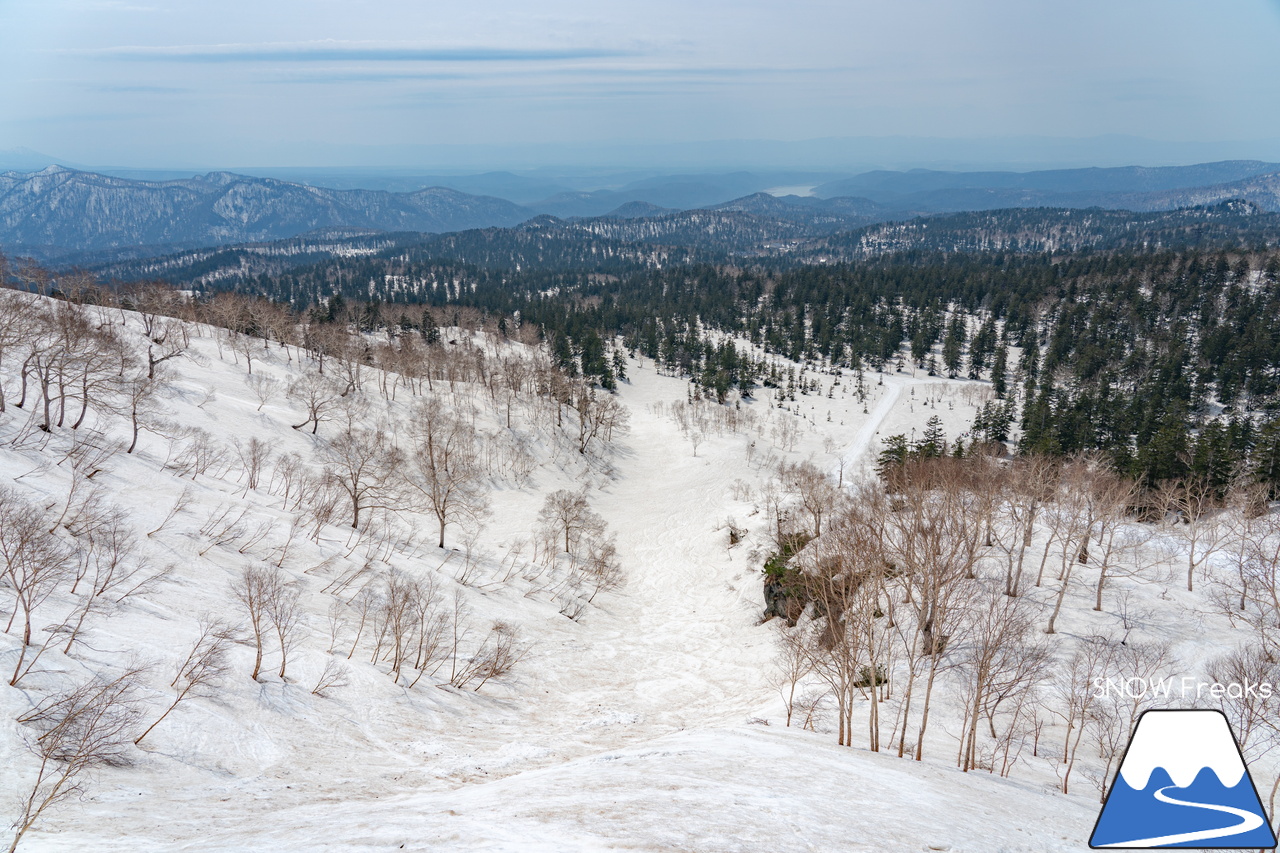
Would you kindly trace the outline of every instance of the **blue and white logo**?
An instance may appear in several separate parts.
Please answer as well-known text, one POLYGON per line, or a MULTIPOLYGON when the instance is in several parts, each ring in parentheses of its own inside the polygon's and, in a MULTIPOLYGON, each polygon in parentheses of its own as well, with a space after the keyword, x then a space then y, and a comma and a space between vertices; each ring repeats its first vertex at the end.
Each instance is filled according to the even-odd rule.
POLYGON ((1149 849, 1191 847, 1201 849, 1275 848, 1277 842, 1225 715, 1215 710, 1152 710, 1142 714, 1091 837, 1090 848, 1128 848, 1149 849))

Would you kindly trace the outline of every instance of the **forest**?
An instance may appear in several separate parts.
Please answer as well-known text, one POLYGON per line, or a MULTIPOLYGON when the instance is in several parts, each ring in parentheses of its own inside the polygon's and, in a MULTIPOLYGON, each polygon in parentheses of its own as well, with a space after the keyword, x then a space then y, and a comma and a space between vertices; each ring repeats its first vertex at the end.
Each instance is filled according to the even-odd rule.
POLYGON ((562 367, 596 378, 608 388, 614 368, 600 357, 605 342, 621 340, 627 351, 654 359, 723 401, 726 392, 786 382, 765 366, 766 354, 869 376, 889 370, 989 382, 998 398, 970 431, 972 442, 1014 442, 1018 451, 1066 455, 1085 450, 1102 450, 1118 469, 1149 484, 1190 474, 1211 478, 1220 492, 1244 468, 1275 489, 1280 482, 1280 422, 1277 417, 1280 352, 1280 251, 1262 248, 1256 251, 1196 249, 1051 253, 910 251, 847 264, 726 263, 585 267, 575 258, 564 258, 564 268, 530 270, 418 258, 412 252, 331 261, 233 283, 236 289, 278 301, 323 320, 336 316, 331 304, 360 313, 364 329, 388 322, 407 328, 422 327, 421 304, 444 314, 463 307, 480 311, 502 327, 527 322, 548 339, 562 367))

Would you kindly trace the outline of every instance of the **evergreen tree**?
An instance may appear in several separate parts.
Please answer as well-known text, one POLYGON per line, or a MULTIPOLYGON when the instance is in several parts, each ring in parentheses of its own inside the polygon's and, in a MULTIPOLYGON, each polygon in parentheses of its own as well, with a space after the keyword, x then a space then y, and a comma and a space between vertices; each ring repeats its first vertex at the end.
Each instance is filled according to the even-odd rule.
POLYGON ((1135 462, 1137 474, 1149 485, 1185 478, 1189 472, 1187 461, 1189 442, 1186 428, 1179 418, 1169 417, 1156 431, 1149 442, 1139 448, 1135 462))
POLYGON ((915 454, 922 458, 936 458, 945 455, 947 451, 947 443, 946 436, 941 419, 938 415, 933 415, 928 419, 920 441, 913 448, 915 454))
POLYGON ((1264 424, 1258 431, 1258 437, 1251 456, 1250 465, 1253 477, 1256 481, 1267 485, 1271 499, 1280 498, 1280 417, 1276 417, 1264 424))
POLYGON ((430 309, 424 309, 422 313, 421 326, 424 341, 428 344, 437 344, 440 340, 440 333, 430 309))
POLYGON ((989 316, 971 340, 969 348, 969 363, 968 378, 975 380, 980 379, 996 345, 996 335, 994 319, 989 316))
POLYGON ((889 482, 893 477, 906 463, 911 456, 907 438, 904 434, 897 434, 887 437, 884 441, 884 447, 878 455, 876 465, 877 475, 889 482))
POLYGON ((1232 482, 1239 460, 1230 446, 1227 427, 1215 420, 1207 424, 1196 439, 1190 467, 1191 474, 1209 484, 1220 498, 1225 496, 1232 482))
POLYGON ((1002 339, 996 347, 991 371, 992 379, 992 386, 997 398, 1003 399, 1007 392, 1007 347, 1002 339))
POLYGON ((942 348, 942 358, 948 377, 953 379, 957 377, 960 371, 965 340, 965 329, 963 317, 957 312, 952 317, 948 325, 942 348))

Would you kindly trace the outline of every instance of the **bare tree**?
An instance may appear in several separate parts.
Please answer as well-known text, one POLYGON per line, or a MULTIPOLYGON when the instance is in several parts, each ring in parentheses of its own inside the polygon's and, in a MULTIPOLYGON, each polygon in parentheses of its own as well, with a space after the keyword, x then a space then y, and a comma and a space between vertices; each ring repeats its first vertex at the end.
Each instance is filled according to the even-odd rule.
POLYGON ((782 487, 799 502, 812 521, 812 536, 822 536, 822 520, 837 507, 841 492, 829 479, 823 471, 811 462, 804 461, 797 463, 780 463, 777 473, 782 487))
MULTIPOLYGON (((1280 743, 1280 724, 1272 710, 1271 697, 1263 696, 1258 690, 1226 691, 1216 698, 1219 706, 1231 721, 1233 731, 1241 748, 1252 763, 1280 743)), ((1269 656, 1267 651, 1250 645, 1236 648, 1213 659, 1208 664, 1206 672, 1212 682, 1229 685, 1274 684, 1280 683, 1280 662, 1269 656)))
POLYGON ((162 325, 165 317, 178 316, 183 299, 182 294, 170 285, 155 281, 129 283, 120 288, 118 304, 123 322, 128 322, 129 316, 124 312, 132 311, 141 322, 145 336, 149 338, 159 337, 162 333, 162 325))
POLYGON ((888 564, 885 551, 883 503, 874 501, 867 503, 858 502, 839 517, 827 534, 814 540, 799 558, 806 597, 813 602, 814 618, 822 621, 823 630, 802 634, 810 640, 810 657, 814 673, 828 684, 837 704, 839 744, 852 746, 852 723, 859 696, 868 699, 868 747, 878 752, 881 745, 881 705, 892 665, 885 607, 889 593, 886 587, 888 564))
POLYGON ((303 405, 308 416, 301 423, 293 425, 293 429, 302 429, 311 423, 312 434, 316 434, 320 423, 328 418, 332 408, 341 395, 342 389, 322 373, 317 374, 307 373, 289 385, 288 396, 303 405))
POLYGON ((1060 475, 1060 463, 1049 457, 1034 455, 1017 458, 1011 467, 1006 499, 1002 506, 1011 534, 1009 547, 1005 548, 1008 561, 1005 589, 1006 595, 1015 596, 1020 594, 1026 554, 1033 541, 1035 526, 1045 504, 1055 493, 1060 475))
POLYGON ((92 525, 82 533, 86 546, 81 549, 77 562, 77 576, 70 591, 74 595, 83 582, 85 586, 80 603, 70 611, 61 628, 66 637, 64 652, 69 654, 90 614, 107 612, 120 605, 127 599, 146 591, 167 575, 172 566, 153 571, 148 559, 139 554, 136 538, 123 511, 114 506, 103 506, 92 525))
POLYGON ((1093 539, 1090 557, 1098 571, 1094 609, 1100 612, 1103 608, 1103 596, 1107 581, 1119 571, 1118 560, 1121 556, 1135 555, 1150 538, 1148 531, 1133 524, 1129 514, 1139 497, 1140 489, 1138 484, 1113 472, 1108 472, 1093 481, 1091 500, 1096 508, 1095 519, 1091 532, 1093 539))
POLYGON ((177 690, 174 699, 164 712, 133 741, 138 744, 184 700, 207 694, 218 686, 228 670, 228 653, 233 640, 234 632, 230 625, 218 620, 205 618, 200 621, 198 635, 185 658, 178 666, 174 677, 169 686, 177 690))
POLYGON ((518 630, 508 623, 494 622, 482 643, 461 667, 457 669, 450 681, 453 686, 460 689, 475 683, 473 690, 478 691, 490 680, 506 676, 528 652, 528 647, 520 641, 518 630))
POLYGON ((894 626, 908 659, 908 681, 902 696, 899 754, 903 753, 918 680, 923 679, 924 694, 918 698, 920 717, 916 737, 915 760, 922 760, 935 686, 943 673, 956 665, 954 635, 961 630, 962 617, 973 592, 973 567, 980 554, 984 525, 972 514, 963 478, 956 476, 955 460, 925 460, 907 465, 900 489, 891 500, 878 489, 866 488, 852 500, 858 511, 882 526, 883 557, 893 568, 895 584, 902 591, 887 602, 895 613, 894 626))
POLYGON ((27 745, 39 760, 36 776, 22 803, 22 811, 13 825, 16 831, 8 852, 13 853, 23 837, 50 808, 83 795, 90 773, 98 766, 127 764, 139 715, 136 685, 141 670, 132 667, 110 681, 97 679, 51 697, 18 720, 38 730, 39 735, 29 740, 27 745))
POLYGON ((801 682, 813 671, 813 664, 809 649, 812 645, 806 641, 803 627, 789 628, 783 627, 778 637, 778 653, 776 657, 774 682, 783 700, 786 710, 786 726, 791 726, 797 703, 797 691, 801 682))
POLYGON ((251 375, 246 378, 246 384, 254 395, 259 401, 257 411, 261 411, 266 404, 279 396, 284 386, 280 381, 275 378, 261 374, 251 375))
POLYGON ((280 650, 281 660, 278 677, 284 680, 290 651, 297 646, 301 638, 301 626, 303 615, 299 602, 301 591, 299 584, 295 581, 288 581, 286 575, 277 567, 273 566, 266 570, 274 576, 266 588, 265 610, 276 636, 280 650))
POLYGON ((1103 514, 1116 511, 1111 498, 1124 489, 1121 483, 1104 461, 1095 456, 1080 456, 1064 465, 1060 491, 1053 507, 1046 514, 1058 535, 1061 547, 1059 576, 1060 586, 1045 631, 1048 635, 1055 633, 1057 620, 1074 576, 1076 566, 1088 563, 1091 537, 1103 514))
POLYGON ((426 674, 434 674, 442 664, 446 653, 446 641, 449 631, 449 618, 443 607, 438 587, 431 578, 424 581, 419 581, 416 592, 411 601, 411 610, 414 622, 413 632, 415 640, 413 667, 418 673, 410 684, 410 689, 426 674))
POLYGON ((374 612, 380 603, 377 594, 372 585, 365 584, 350 601, 359 617, 356 627, 356 632, 346 659, 351 660, 364 633, 365 628, 374 612))
POLYGON ((43 296, 47 296, 50 284, 53 280, 51 273, 32 258, 20 258, 17 268, 13 272, 17 279, 21 282, 25 289, 43 296))
POLYGON ((167 378, 162 371, 155 371, 154 364, 145 376, 140 372, 127 376, 122 386, 121 407, 130 420, 131 430, 131 441, 125 453, 132 454, 136 448, 140 431, 158 414, 158 395, 167 383, 167 378))
POLYGON ((192 499, 191 488, 188 484, 187 487, 183 487, 182 492, 174 502, 168 513, 155 529, 147 533, 147 538, 151 538, 162 530, 191 504, 192 499))
POLYGON ((559 490, 548 495, 539 513, 539 522, 543 530, 551 539, 563 542, 564 552, 576 553, 578 543, 588 534, 601 534, 605 527, 605 521, 588 506, 585 487, 579 491, 559 490))
POLYGON ((2 576, 15 600, 5 631, 10 632, 19 613, 23 616, 18 656, 9 684, 15 685, 25 672, 24 665, 29 648, 33 644, 34 612, 52 595, 58 586, 75 575, 76 552, 48 532, 48 520, 44 513, 30 504, 12 487, 0 487, 0 567, 2 576))
POLYGON ((394 508, 398 505, 396 476, 402 464, 400 453, 388 440, 383 429, 367 430, 357 428, 344 431, 324 448, 326 477, 346 495, 351 511, 351 527, 358 530, 362 513, 369 510, 394 508))
MULTIPOLYGON (((31 320, 31 308, 29 297, 24 297, 12 291, 0 288, 0 368, 4 367, 7 358, 20 347, 30 334, 31 320)), ((2 381, 0 383, 0 416, 6 412, 6 400, 2 381)))
POLYGON ((961 655, 965 697, 964 732, 957 764, 966 772, 979 767, 978 733, 985 720, 992 738, 997 740, 996 715, 1002 706, 1012 706, 1016 714, 1008 725, 1015 726, 1026 704, 1025 699, 1046 672, 1050 659, 1050 651, 1043 636, 1037 637, 1033 629, 1034 613, 1024 599, 1007 596, 993 590, 984 590, 968 608, 961 655))
POLYGON ((1195 576, 1226 543, 1229 531, 1218 522, 1217 513, 1219 502, 1215 486, 1205 478, 1193 477, 1168 484, 1158 493, 1157 502, 1166 519, 1172 519, 1171 532, 1181 539, 1187 550, 1187 590, 1193 592, 1195 576))
POLYGON ((585 578, 587 589, 586 603, 591 603, 599 593, 613 590, 622 585, 624 577, 621 563, 613 537, 590 536, 578 556, 581 571, 585 578))
POLYGON ((213 434, 198 427, 189 426, 177 429, 171 436, 171 448, 175 445, 181 448, 175 453, 171 452, 170 461, 166 461, 166 466, 177 472, 179 476, 190 476, 193 481, 197 476, 206 474, 219 479, 229 466, 229 454, 225 446, 215 438, 213 434))
MULTIPOLYGON (((1082 719, 1082 723, 1090 732, 1099 756, 1105 762, 1100 771, 1086 771, 1098 788, 1103 800, 1107 795, 1107 783, 1113 779, 1112 769, 1120 760, 1129 736, 1143 712, 1166 701, 1157 688, 1143 691, 1111 690, 1097 691, 1097 684, 1090 683, 1090 689, 1097 694, 1089 702, 1087 719, 1082 719)), ((1126 639, 1111 643, 1105 666, 1104 679, 1128 684, 1130 679, 1150 685, 1167 678, 1175 663, 1168 644, 1160 642, 1150 643, 1133 642, 1126 639)), ((1061 775, 1064 791, 1069 780, 1074 742, 1064 754, 1064 771, 1061 775)))
POLYGON ((247 442, 243 443, 237 441, 235 445, 245 477, 245 486, 246 492, 258 489, 263 466, 271 459, 272 454, 270 444, 265 440, 252 436, 247 442))
POLYGON ((283 583, 282 573, 273 567, 249 563, 243 568, 241 575, 232 583, 232 594, 243 606, 248 617, 255 648, 255 660, 251 676, 253 680, 257 681, 262 667, 265 639, 271 618, 268 610, 270 603, 278 593, 276 588, 283 583))
POLYGON ((76 325, 80 328, 75 336, 78 345, 75 355, 68 363, 69 374, 62 379, 75 390, 68 392, 65 387, 60 388, 61 396, 59 421, 61 427, 67 397, 76 393, 80 395, 80 411, 70 428, 79 429, 83 424, 91 407, 102 402, 119 384, 119 376, 116 365, 129 358, 128 347, 110 327, 94 327, 84 308, 78 308, 76 325))
POLYGON ((249 534, 250 528, 246 520, 250 507, 241 505, 238 515, 235 504, 228 504, 221 507, 207 518, 205 522, 198 530, 195 538, 204 543, 204 547, 198 551, 199 556, 203 556, 215 547, 233 546, 249 534))
POLYGON ((627 430, 629 416, 624 406, 611 394, 599 391, 579 381, 568 396, 568 403, 578 415, 577 449, 579 453, 585 455, 593 442, 598 441, 607 445, 611 442, 615 433, 622 434, 627 430))
POLYGON ((422 501, 436 518, 439 526, 438 547, 444 548, 447 524, 479 518, 487 507, 484 473, 478 454, 478 437, 475 428, 447 410, 438 399, 432 397, 425 400, 415 408, 411 426, 412 446, 403 469, 404 481, 411 496, 422 501))
POLYGON ((348 684, 347 668, 338 658, 328 657, 325 666, 311 691, 312 695, 327 699, 330 691, 348 684))
POLYGON ((147 350, 148 379, 155 379, 159 366, 167 362, 186 355, 187 343, 181 323, 174 320, 166 320, 161 323, 148 336, 150 340, 147 350))
POLYGON ((1249 518, 1238 518, 1233 526, 1237 554, 1235 571, 1226 577, 1218 600, 1222 610, 1234 623, 1243 624, 1251 630, 1257 644, 1269 658, 1280 661, 1280 514, 1269 512, 1249 518))
MULTIPOLYGON (((53 427, 53 406, 58 397, 58 378, 65 373, 67 360, 72 356, 66 345, 66 341, 61 339, 58 314, 44 306, 38 306, 32 317, 33 333, 26 342, 26 356, 21 370, 22 382, 22 393, 17 405, 21 408, 26 406, 28 378, 32 380, 38 395, 37 406, 33 406, 33 418, 37 416, 37 407, 40 414, 39 429, 48 433, 53 427)), ((61 312, 62 317, 68 316, 69 312, 64 307, 61 312)))
POLYGON ((226 334, 229 339, 230 348, 237 360, 241 355, 246 359, 247 376, 252 376, 252 361, 258 354, 258 342, 248 335, 227 329, 226 334))
POLYGON ((411 632, 413 623, 411 602, 414 592, 412 583, 400 572, 390 571, 385 576, 377 598, 378 605, 373 614, 373 625, 375 641, 371 662, 390 657, 393 680, 398 683, 403 665, 412 643, 411 632), (387 647, 387 653, 383 652, 384 643, 387 647))

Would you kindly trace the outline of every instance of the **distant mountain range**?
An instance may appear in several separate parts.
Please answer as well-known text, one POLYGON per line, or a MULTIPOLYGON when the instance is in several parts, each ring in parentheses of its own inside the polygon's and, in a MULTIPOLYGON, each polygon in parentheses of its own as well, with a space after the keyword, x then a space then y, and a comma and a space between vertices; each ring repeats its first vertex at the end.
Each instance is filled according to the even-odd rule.
POLYGON ((499 198, 470 195, 446 188, 431 188, 409 193, 318 188, 267 178, 252 178, 221 172, 184 180, 134 181, 52 166, 35 173, 0 173, 0 247, 51 258, 76 252, 146 246, 184 248, 281 239, 318 229, 338 227, 396 231, 449 232, 481 227, 515 225, 533 215, 528 209, 499 198))
POLYGON ((947 172, 924 170, 901 172, 872 172, 819 185, 813 192, 820 197, 860 196, 900 211, 909 210, 929 213, 1025 207, 1054 207, 1158 210, 1218 202, 1231 198, 1245 198, 1268 210, 1278 210, 1276 188, 1280 186, 1280 164, 1255 161, 1231 161, 1178 167, 1132 167, 1053 170, 1030 172, 947 172))
POLYGON ((1092 250, 1218 249, 1280 244, 1280 214, 1267 212, 1254 203, 1235 199, 1209 205, 1156 211, 1053 208, 1012 208, 933 215, 903 222, 881 223, 817 238, 805 243, 793 256, 808 263, 852 261, 904 252, 982 253, 987 252, 1035 253, 1092 250))
MULTIPOLYGON (((405 263, 437 269, 441 274, 474 276, 481 270, 502 275, 514 270, 576 274, 586 272, 618 274, 683 265, 735 262, 734 258, 768 258, 783 264, 823 264, 864 261, 905 252, 971 253, 1033 253, 1123 249, 1220 249, 1280 244, 1280 213, 1266 213, 1250 202, 1230 201, 1211 206, 1152 212, 1042 208, 953 213, 847 229, 833 229, 820 211, 816 223, 741 210, 692 210, 629 218, 617 216, 568 220, 543 215, 511 228, 488 228, 443 234, 319 231, 286 240, 174 252, 150 257, 101 255, 76 261, 106 279, 131 280, 160 278, 196 290, 249 286, 260 277, 347 263, 360 278, 387 282, 377 288, 381 298, 404 299, 402 268, 405 263)), ((288 299, 312 300, 317 293, 288 293, 288 299)))
MULTIPOLYGON (((1250 160, 1179 167, 1052 170, 1039 172, 872 172, 816 185, 810 195, 778 195, 777 179, 803 179, 805 175, 734 173, 722 175, 659 176, 635 180, 616 190, 566 190, 529 204, 444 186, 404 191, 326 188, 277 179, 220 172, 174 180, 133 180, 54 166, 35 172, 11 171, 0 174, 0 250, 65 263, 164 255, 178 250, 280 240, 323 231, 451 233, 471 229, 511 227, 543 215, 594 222, 592 233, 678 245, 722 244, 725 240, 708 236, 707 225, 719 215, 733 236, 731 251, 775 240, 820 237, 865 226, 943 213, 1022 208, 1098 208, 1147 212, 1216 205, 1229 200, 1245 200, 1263 212, 1280 212, 1280 165, 1250 160), (693 219, 672 214, 691 210, 704 212, 693 219)), ((552 185, 500 172, 451 180, 460 186, 546 190, 552 185)))

